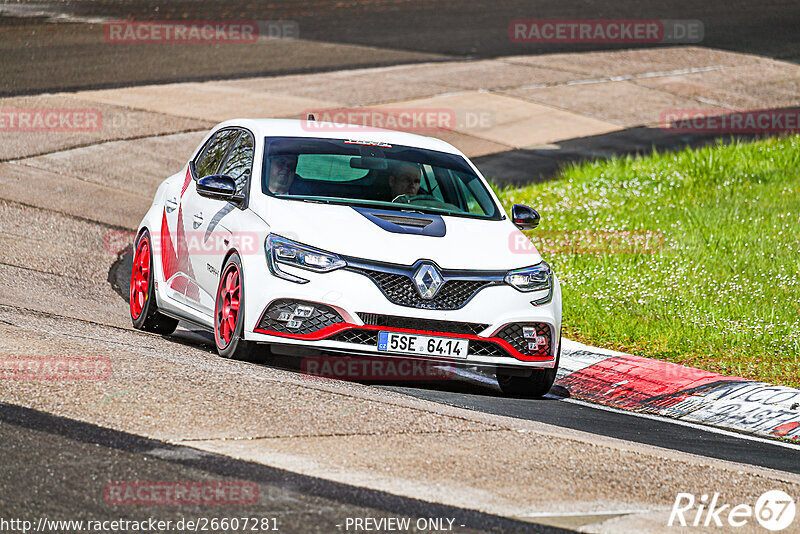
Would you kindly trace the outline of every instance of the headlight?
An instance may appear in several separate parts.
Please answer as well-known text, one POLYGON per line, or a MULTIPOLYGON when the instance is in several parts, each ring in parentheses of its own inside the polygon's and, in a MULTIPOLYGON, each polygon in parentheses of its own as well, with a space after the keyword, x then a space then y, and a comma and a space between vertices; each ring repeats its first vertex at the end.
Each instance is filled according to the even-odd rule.
POLYGON ((543 291, 552 291, 552 273, 549 266, 544 261, 534 266, 511 271, 505 276, 505 282, 522 292, 543 291))
POLYGON ((281 278, 298 283, 305 283, 309 281, 295 276, 280 270, 277 264, 281 263, 316 272, 328 272, 347 266, 346 262, 337 255, 294 242, 278 236, 270 234, 267 238, 266 245, 267 262, 272 274, 281 278))

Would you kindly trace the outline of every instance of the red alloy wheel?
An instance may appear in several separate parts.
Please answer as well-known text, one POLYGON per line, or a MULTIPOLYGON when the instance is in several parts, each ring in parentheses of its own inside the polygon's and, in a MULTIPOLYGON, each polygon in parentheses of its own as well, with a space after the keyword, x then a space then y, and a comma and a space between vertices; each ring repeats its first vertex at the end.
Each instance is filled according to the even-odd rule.
POLYGON ((231 341, 235 332, 239 315, 240 307, 240 274, 238 266, 233 262, 227 268, 222 278, 217 299, 215 317, 216 315, 215 333, 220 347, 226 347, 231 341))
POLYGON ((143 237, 140 241, 133 262, 130 287, 130 312, 133 319, 138 319, 143 310, 148 297, 150 270, 150 246, 147 237, 143 237))

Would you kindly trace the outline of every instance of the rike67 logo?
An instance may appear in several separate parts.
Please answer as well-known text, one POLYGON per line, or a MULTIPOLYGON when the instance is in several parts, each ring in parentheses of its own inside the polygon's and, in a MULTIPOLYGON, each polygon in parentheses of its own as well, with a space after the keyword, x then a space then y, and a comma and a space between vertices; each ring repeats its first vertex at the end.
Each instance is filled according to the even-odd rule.
POLYGON ((792 525, 796 514, 796 507, 794 499, 784 491, 778 490, 772 490, 766 492, 759 497, 754 506, 747 504, 732 505, 721 501, 719 493, 701 495, 699 499, 693 494, 687 493, 679 493, 672 508, 667 526, 700 527, 706 530, 710 527, 738 528, 750 524, 755 520, 761 527, 770 531, 781 531, 792 525))

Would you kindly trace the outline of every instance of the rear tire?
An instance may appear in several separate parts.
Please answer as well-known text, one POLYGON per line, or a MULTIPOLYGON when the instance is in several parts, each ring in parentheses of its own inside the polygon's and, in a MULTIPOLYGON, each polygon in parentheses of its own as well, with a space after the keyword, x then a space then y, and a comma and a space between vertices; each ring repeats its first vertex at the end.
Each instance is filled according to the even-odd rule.
POLYGON ((152 258, 152 248, 149 233, 146 229, 135 243, 133 263, 131 274, 129 308, 131 318, 134 328, 161 335, 168 335, 173 333, 178 325, 178 321, 159 312, 155 300, 153 259, 152 258))
POLYGON ((498 383, 503 393, 508 396, 519 397, 531 397, 535 398, 542 397, 548 393, 551 389, 555 380, 560 360, 561 350, 561 339, 559 336, 559 348, 554 367, 545 369, 534 369, 531 375, 525 377, 497 374, 498 383))
POLYGON ((257 361, 265 350, 255 343, 244 340, 242 334, 244 326, 244 301, 243 272, 240 257, 235 253, 229 257, 223 268, 217 293, 214 315, 214 336, 218 353, 221 357, 245 361, 257 361))

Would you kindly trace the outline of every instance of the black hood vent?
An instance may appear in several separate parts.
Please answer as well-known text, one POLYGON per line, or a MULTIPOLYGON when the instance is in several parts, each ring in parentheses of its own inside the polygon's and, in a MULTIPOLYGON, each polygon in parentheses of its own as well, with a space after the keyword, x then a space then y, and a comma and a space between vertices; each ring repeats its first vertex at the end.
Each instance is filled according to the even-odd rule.
POLYGON ((396 210, 389 210, 352 206, 353 209, 386 231, 393 233, 419 235, 433 237, 443 237, 446 233, 446 227, 443 217, 437 214, 426 214, 396 210))
POLYGON ((417 228, 424 228, 433 223, 432 219, 412 217, 408 217, 399 215, 387 214, 376 214, 375 216, 385 221, 402 226, 409 226, 417 228))

